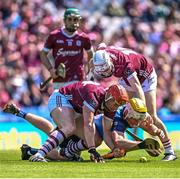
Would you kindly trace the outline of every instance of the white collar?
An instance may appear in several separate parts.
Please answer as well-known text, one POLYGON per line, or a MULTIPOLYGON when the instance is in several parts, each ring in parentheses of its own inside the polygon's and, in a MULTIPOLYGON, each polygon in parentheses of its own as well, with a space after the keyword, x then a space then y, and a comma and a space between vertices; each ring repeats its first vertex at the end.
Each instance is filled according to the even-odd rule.
POLYGON ((64 25, 61 29, 61 30, 64 36, 65 35, 67 37, 71 38, 75 36, 77 33, 77 31, 75 31, 72 35, 68 35, 64 30, 65 28, 64 25))

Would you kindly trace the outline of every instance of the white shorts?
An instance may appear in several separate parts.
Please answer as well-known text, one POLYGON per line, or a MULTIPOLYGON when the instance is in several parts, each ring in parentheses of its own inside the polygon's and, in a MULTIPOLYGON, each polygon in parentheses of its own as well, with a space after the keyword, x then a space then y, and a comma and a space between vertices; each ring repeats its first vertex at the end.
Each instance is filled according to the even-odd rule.
POLYGON ((73 109, 73 107, 63 94, 60 93, 58 89, 56 89, 49 98, 48 103, 49 112, 51 113, 55 108, 62 107, 68 107, 72 109, 73 109))
MULTIPOLYGON (((157 76, 155 70, 153 69, 152 73, 150 75, 141 85, 144 92, 146 92, 154 90, 157 88, 157 76)), ((128 91, 134 92, 134 90, 130 87, 132 86, 127 85, 125 81, 122 79, 120 79, 119 82, 120 86, 121 85, 128 91)))

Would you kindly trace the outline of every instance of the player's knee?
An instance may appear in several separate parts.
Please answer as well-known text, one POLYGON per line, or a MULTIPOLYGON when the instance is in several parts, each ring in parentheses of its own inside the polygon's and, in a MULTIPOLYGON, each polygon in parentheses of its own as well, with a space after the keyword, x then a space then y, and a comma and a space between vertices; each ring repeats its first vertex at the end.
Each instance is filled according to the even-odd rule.
POLYGON ((48 136, 53 132, 56 130, 59 130, 61 128, 56 127, 54 128, 50 131, 49 130, 48 136))

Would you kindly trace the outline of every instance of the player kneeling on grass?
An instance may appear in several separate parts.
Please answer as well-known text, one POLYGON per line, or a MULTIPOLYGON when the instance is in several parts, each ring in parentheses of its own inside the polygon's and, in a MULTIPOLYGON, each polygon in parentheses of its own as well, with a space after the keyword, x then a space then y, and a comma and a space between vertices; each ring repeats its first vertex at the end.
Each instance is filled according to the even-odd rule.
POLYGON ((144 103, 141 99, 137 98, 133 98, 128 101, 130 102, 125 105, 120 107, 119 107, 117 111, 113 121, 112 121, 108 119, 104 120, 104 139, 107 145, 111 148, 112 148, 112 142, 110 136, 109 138, 110 134, 111 134, 113 142, 114 148, 110 154, 105 156, 105 158, 108 158, 108 155, 111 159, 113 153, 113 157, 121 157, 123 153, 123 150, 128 151, 132 150, 133 149, 140 149, 142 148, 149 149, 150 153, 153 156, 157 156, 161 153, 160 146, 155 141, 156 146, 154 146, 154 150, 150 151, 151 147, 152 147, 151 143, 153 143, 154 139, 150 140, 150 144, 148 139, 143 142, 139 142, 137 146, 137 141, 133 141, 126 139, 125 140, 124 134, 127 128, 141 127, 143 129, 150 134, 154 136, 158 136, 161 139, 165 138, 164 137, 164 132, 156 126, 153 123, 151 116, 147 113, 147 109, 144 103), (120 154, 117 153, 120 152, 120 154))
MULTIPOLYGON (((86 100, 92 102, 94 102, 93 107, 101 109, 101 108, 105 108, 100 111, 106 111, 106 114, 111 112, 115 112, 119 105, 124 104, 128 99, 128 97, 123 91, 124 88, 122 88, 116 85, 109 87, 106 91, 102 88, 96 83, 88 82, 84 82, 84 83, 81 89, 77 91, 77 94, 81 96, 79 97, 78 95, 78 100, 74 101, 77 103, 83 94, 84 98, 81 100, 84 100, 90 95, 91 98, 86 100), (89 92, 88 96, 87 94, 88 92, 86 86, 89 86, 89 92), (82 94, 82 91, 85 87, 86 91, 85 90, 82 94), (94 101, 91 99, 94 95, 94 101), (125 99, 124 101, 122 98, 123 96, 125 99), (95 106, 96 102, 97 100, 97 106, 96 104, 95 106), (81 94, 78 93, 81 92, 81 94)), ((8 112, 27 119, 30 122, 40 129, 47 133, 47 134, 51 136, 53 132, 58 130, 57 129, 53 130, 53 128, 49 123, 45 128, 45 123, 47 123, 47 121, 42 118, 37 116, 33 116, 32 114, 27 114, 20 110, 18 110, 15 106, 13 110, 13 106, 9 104, 9 105, 5 106, 4 111, 4 112, 8 112)), ((42 146, 45 148, 39 149, 44 152, 44 156, 40 158, 39 159, 35 156, 37 160, 33 160, 35 161, 39 161, 46 162, 44 158, 45 155, 49 153, 55 146, 54 145, 52 146, 50 151, 45 151, 51 147, 49 147, 50 143, 51 145, 53 144, 52 140, 48 139, 47 141, 49 145, 48 146, 44 145, 42 146)), ((91 153, 89 149, 89 151, 94 158, 94 161, 99 160, 99 162, 103 161, 103 160, 99 154, 93 149, 91 153)), ((76 127, 72 134, 75 134, 75 131, 85 132, 84 133, 84 138, 86 142, 86 146, 88 146, 87 144, 87 140, 85 136, 86 134, 87 133, 82 130, 83 126, 79 127, 79 130, 76 130, 77 128, 77 124, 75 124, 76 127)), ((73 148, 77 148, 81 150, 87 149, 87 147, 83 148, 83 144, 74 144, 78 146, 76 147, 71 147, 73 148)), ((64 129, 59 126, 59 130, 61 130, 64 129)), ((75 116, 72 116, 74 121, 75 120, 75 116)), ((93 136, 95 137, 95 132, 94 130, 93 136)), ((53 137, 51 137, 55 140, 57 138, 53 137)), ((60 145, 64 139, 59 143, 60 145)), ((89 108, 92 105, 88 105, 89 108)), ((75 89, 77 90, 77 86, 75 89)), ((58 105, 58 109, 60 108, 58 105)), ((93 127, 94 129, 94 125, 93 123, 93 127)), ((58 137, 60 134, 56 136, 58 137)), ((95 140, 93 140, 94 144, 95 140)), ((93 117, 92 114, 91 117, 93 117)), ((67 136, 65 139, 66 140, 67 136)))

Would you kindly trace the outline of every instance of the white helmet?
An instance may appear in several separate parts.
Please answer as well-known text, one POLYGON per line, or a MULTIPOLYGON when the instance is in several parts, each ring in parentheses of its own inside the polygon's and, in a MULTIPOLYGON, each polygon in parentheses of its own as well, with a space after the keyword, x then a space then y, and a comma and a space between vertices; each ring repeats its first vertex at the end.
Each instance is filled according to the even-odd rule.
POLYGON ((110 57, 108 53, 109 52, 107 52, 104 50, 100 50, 96 51, 93 57, 94 70, 95 74, 105 77, 108 77, 112 75, 112 69, 113 65, 110 59, 110 57))

